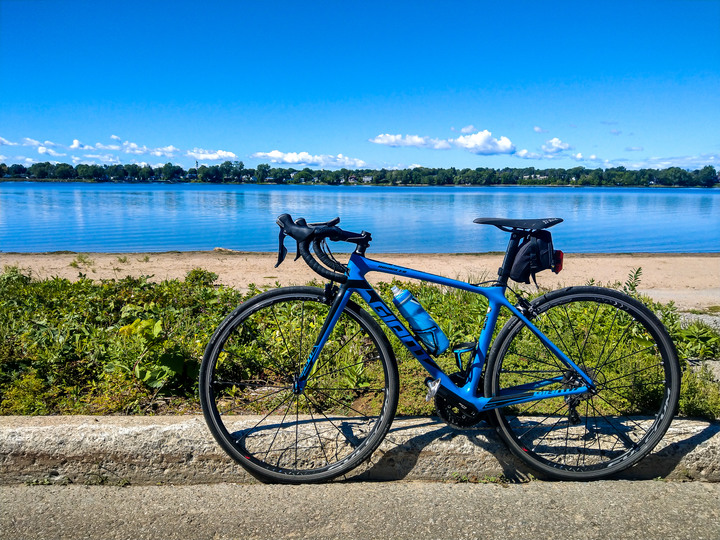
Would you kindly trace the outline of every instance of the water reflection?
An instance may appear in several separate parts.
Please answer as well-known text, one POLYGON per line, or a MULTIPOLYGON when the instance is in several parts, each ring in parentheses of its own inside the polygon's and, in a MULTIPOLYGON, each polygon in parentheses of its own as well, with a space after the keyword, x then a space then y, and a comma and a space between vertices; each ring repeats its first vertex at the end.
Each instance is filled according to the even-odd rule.
POLYGON ((212 249, 219 246, 248 251, 274 251, 277 245, 276 215, 286 212, 313 222, 340 216, 345 229, 372 231, 374 252, 454 252, 503 251, 508 236, 491 227, 472 224, 475 217, 564 217, 565 223, 552 229, 558 246, 568 252, 612 252, 616 251, 699 252, 717 251, 720 244, 720 190, 676 189, 546 188, 407 188, 304 186, 127 185, 0 183, 0 251, 147 251, 212 249))

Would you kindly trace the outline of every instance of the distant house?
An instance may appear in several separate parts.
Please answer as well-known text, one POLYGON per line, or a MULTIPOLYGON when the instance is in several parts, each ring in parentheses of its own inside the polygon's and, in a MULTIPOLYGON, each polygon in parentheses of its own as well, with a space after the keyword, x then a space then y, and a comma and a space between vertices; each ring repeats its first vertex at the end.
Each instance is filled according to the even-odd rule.
POLYGON ((362 178, 362 182, 366 184, 372 183, 373 177, 371 176, 363 176, 362 178))

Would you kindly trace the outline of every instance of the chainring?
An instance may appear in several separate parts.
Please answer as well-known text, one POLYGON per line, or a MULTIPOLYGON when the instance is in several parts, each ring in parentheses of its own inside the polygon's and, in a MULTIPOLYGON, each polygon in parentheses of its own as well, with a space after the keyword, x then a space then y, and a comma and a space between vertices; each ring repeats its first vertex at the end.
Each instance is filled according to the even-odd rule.
MULTIPOLYGON (((459 406, 455 400, 436 394, 434 398, 436 413, 445 423, 454 428, 459 429, 468 429, 487 419, 486 413, 477 411, 468 412, 459 406)), ((449 375, 452 382, 461 387, 465 382, 465 375, 459 372, 449 375)))

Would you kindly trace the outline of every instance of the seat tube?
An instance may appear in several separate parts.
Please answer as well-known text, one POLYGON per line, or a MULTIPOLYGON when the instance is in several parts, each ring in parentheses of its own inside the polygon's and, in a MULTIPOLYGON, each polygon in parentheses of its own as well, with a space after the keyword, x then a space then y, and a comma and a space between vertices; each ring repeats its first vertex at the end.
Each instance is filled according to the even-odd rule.
POLYGON ((508 279, 517 253, 520 241, 523 236, 516 231, 512 231, 503 262, 498 272, 498 281, 503 287, 507 286, 508 279))
POLYGON ((498 287, 496 292, 488 296, 488 307, 486 316, 477 343, 475 355, 472 362, 469 367, 468 379, 470 384, 466 385, 466 392, 475 398, 483 396, 483 390, 479 384, 487 361, 487 357, 498 318, 501 307, 500 303, 494 296, 504 294, 504 288, 498 287))

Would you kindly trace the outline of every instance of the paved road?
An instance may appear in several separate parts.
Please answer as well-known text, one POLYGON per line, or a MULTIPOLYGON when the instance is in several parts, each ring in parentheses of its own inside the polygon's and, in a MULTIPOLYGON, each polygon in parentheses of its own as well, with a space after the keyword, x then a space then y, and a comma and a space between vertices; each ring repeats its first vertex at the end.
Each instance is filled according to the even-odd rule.
POLYGON ((653 481, 605 481, 590 483, 557 483, 533 481, 527 484, 505 486, 494 484, 391 482, 338 483, 313 486, 282 486, 222 484, 207 485, 115 487, 101 486, 6 486, 0 488, 0 539, 33 538, 171 539, 278 538, 457 539, 483 538, 522 539, 542 537, 564 539, 668 539, 717 540, 720 536, 720 484, 653 481))

